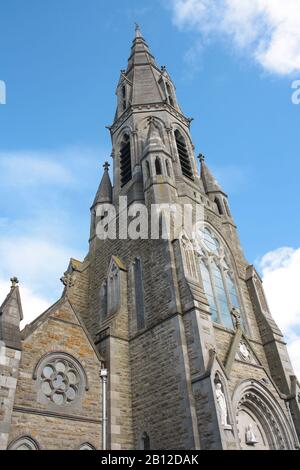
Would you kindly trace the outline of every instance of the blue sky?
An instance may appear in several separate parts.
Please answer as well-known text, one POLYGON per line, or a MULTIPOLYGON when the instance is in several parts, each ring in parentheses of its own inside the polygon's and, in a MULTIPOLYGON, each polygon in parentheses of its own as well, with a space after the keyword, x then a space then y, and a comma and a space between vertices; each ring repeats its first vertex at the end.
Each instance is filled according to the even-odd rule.
MULTIPOLYGON (((41 302, 53 301, 61 290, 58 279, 67 266, 69 256, 85 256, 89 231, 89 208, 101 176, 103 163, 110 155, 110 136, 105 126, 111 124, 115 110, 115 91, 120 69, 126 66, 136 21, 141 24, 143 34, 160 65, 165 64, 175 83, 180 104, 185 114, 193 118, 192 134, 197 153, 204 152, 207 162, 227 192, 246 256, 250 263, 257 262, 261 271, 281 269, 283 264, 291 261, 276 255, 283 247, 289 247, 288 257, 294 256, 300 246, 299 194, 300 152, 299 128, 300 120, 300 107, 291 102, 292 80, 300 78, 300 36, 293 53, 279 54, 276 39, 286 36, 276 22, 277 14, 284 14, 277 9, 277 0, 273 0, 274 12, 267 11, 263 0, 259 0, 262 9, 255 13, 250 5, 248 15, 231 24, 223 10, 222 17, 229 21, 223 25, 213 11, 202 12, 203 0, 112 0, 108 2, 97 0, 26 0, 2 0, 0 14, 0 79, 5 81, 7 89, 7 105, 0 105, 0 235, 0 286, 5 286, 10 275, 18 275, 29 298, 32 293, 41 302), (248 31, 246 25, 252 24, 259 14, 261 29, 248 31), (262 258, 271 252, 277 261, 270 266, 270 258, 262 258)), ((292 30, 295 25, 295 13, 285 11, 283 26, 292 30)), ((299 323, 293 322, 293 332, 299 333, 299 323)), ((298 302, 295 316, 300 319, 300 307, 298 302)), ((229 10, 229 19, 235 15, 229 10)))

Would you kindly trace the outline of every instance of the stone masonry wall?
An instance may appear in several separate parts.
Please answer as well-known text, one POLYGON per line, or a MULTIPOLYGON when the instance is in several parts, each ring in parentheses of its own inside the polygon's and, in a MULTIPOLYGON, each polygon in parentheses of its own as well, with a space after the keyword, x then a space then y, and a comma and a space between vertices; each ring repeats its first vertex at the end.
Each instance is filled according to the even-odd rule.
POLYGON ((21 437, 26 430, 25 434, 36 438, 39 445, 45 449, 51 448, 64 449, 76 448, 76 446, 87 441, 99 448, 101 436, 101 387, 99 375, 101 363, 86 335, 82 327, 68 305, 62 305, 57 310, 52 312, 44 319, 38 325, 23 341, 23 352, 19 371, 12 423, 9 442, 21 437), (88 389, 83 392, 83 398, 76 408, 68 408, 68 405, 53 407, 52 403, 43 403, 38 398, 39 387, 38 380, 34 380, 33 373, 35 367, 38 362, 46 353, 61 352, 69 354, 79 361, 87 375, 88 389))
POLYGON ((18 371, 21 355, 21 351, 6 348, 4 343, 0 341, 0 450, 3 450, 7 448, 8 440, 11 427, 11 419, 17 383, 18 371))

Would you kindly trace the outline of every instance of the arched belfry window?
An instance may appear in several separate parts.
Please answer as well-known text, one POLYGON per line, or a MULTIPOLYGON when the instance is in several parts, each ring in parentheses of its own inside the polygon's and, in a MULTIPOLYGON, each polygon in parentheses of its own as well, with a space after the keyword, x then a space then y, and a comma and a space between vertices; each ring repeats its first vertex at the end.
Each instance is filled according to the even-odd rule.
MULTIPOLYGON (((230 258, 225 247, 222 243, 215 235, 212 230, 207 227, 199 231, 199 248, 198 253, 200 270, 204 289, 209 305, 213 321, 222 324, 231 329, 233 328, 233 321, 231 313, 233 307, 241 312, 239 297, 233 270, 230 263, 230 258)), ((243 318, 241 314, 241 320, 243 326, 243 318)))
POLYGON ((193 173, 187 148, 185 140, 178 130, 176 130, 175 133, 175 137, 177 149, 181 167, 182 173, 185 176, 193 180, 193 173))
POLYGON ((122 187, 131 180, 132 176, 131 159, 131 150, 130 137, 128 134, 124 134, 123 139, 121 144, 120 155, 120 167, 121 187, 122 187))

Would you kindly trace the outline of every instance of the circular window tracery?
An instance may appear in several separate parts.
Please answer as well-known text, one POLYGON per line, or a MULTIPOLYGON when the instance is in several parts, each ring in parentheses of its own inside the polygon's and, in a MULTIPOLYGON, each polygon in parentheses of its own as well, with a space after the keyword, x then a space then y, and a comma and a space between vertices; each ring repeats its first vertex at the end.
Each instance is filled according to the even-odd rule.
POLYGON ((46 363, 42 370, 41 377, 41 389, 44 395, 51 401, 58 405, 67 404, 72 402, 78 394, 80 381, 80 377, 73 364, 65 359, 53 359, 46 363))
POLYGON ((88 379, 85 370, 80 362, 76 358, 65 352, 51 352, 40 358, 33 371, 33 379, 37 381, 37 399, 39 403, 48 404, 50 408, 55 409, 58 407, 66 407, 70 408, 79 406, 85 391, 89 390, 88 379))

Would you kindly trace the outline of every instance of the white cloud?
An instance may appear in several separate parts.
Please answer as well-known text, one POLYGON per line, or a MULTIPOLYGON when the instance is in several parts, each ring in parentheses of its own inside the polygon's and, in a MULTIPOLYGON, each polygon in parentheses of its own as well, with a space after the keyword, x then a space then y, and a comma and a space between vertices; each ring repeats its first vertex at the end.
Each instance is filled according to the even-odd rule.
POLYGON ((69 171, 60 163, 53 160, 50 155, 42 153, 28 152, 0 152, 0 170, 4 184, 7 185, 19 187, 31 187, 34 185, 39 185, 49 184, 53 185, 60 184, 70 184, 74 183, 74 179, 70 171, 69 171))
MULTIPOLYGON (((43 298, 33 292, 27 287, 21 286, 21 290, 20 290, 22 306, 24 319, 21 323, 21 328, 32 321, 38 316, 42 313, 51 305, 51 301, 45 298, 43 298)), ((0 280, 0 304, 2 303, 6 296, 9 292, 10 288, 10 283, 5 280, 0 280)))
POLYGON ((181 29, 195 30, 199 32, 203 40, 215 37, 229 42, 239 51, 246 52, 267 71, 281 75, 291 74, 300 71, 300 0, 169 0, 172 8, 174 23, 181 29))
MULTIPOLYGON (((76 254, 69 248, 55 243, 50 240, 42 239, 16 237, 12 239, 0 238, 0 257, 1 261, 0 270, 0 301, 3 301, 9 290, 9 284, 8 280, 13 276, 18 276, 20 283, 20 289, 24 314, 24 324, 28 323, 45 310, 48 306, 56 301, 61 294, 63 287, 59 280, 68 265, 70 257, 76 257, 76 254)), ((82 255, 77 253, 77 257, 81 259, 82 255)))
POLYGON ((49 290, 49 292, 57 292, 57 288, 60 288, 59 278, 65 270, 68 264, 69 258, 76 255, 71 249, 51 241, 51 233, 49 239, 39 239, 32 237, 15 237, 11 239, 0 238, 0 257, 1 261, 0 272, 0 278, 9 278, 15 275, 28 286, 30 286, 31 290, 42 292, 49 290))
POLYGON ((100 150, 76 147, 51 151, 40 150, 0 151, 0 171, 1 175, 0 204, 0 302, 3 301, 9 290, 9 279, 16 275, 20 281, 20 290, 24 309, 25 323, 28 323, 59 298, 63 287, 59 280, 68 265, 70 257, 83 259, 86 239, 79 239, 78 233, 85 224, 88 236, 88 204, 85 213, 78 209, 87 188, 94 187, 93 179, 98 180, 93 169, 99 167, 99 180, 101 175, 99 159, 104 152, 100 150))
POLYGON ((263 274, 263 279, 264 287, 272 315, 285 335, 288 344, 288 348, 296 374, 300 379, 300 298, 299 291, 300 269, 300 249, 295 249, 288 247, 283 247, 268 253, 262 257, 259 264, 263 274))

